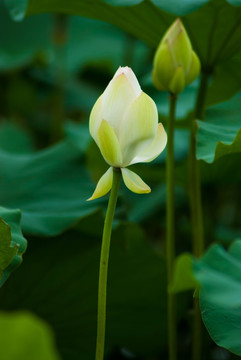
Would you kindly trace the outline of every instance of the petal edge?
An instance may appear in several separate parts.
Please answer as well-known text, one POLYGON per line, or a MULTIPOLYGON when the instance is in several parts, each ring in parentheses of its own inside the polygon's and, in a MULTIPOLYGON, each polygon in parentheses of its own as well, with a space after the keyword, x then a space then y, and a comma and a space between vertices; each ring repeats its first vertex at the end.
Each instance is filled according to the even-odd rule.
POLYGON ((162 124, 160 123, 159 122, 156 135, 153 141, 149 147, 139 155, 135 157, 132 161, 130 165, 137 163, 146 162, 150 162, 156 158, 158 156, 159 156, 164 149, 167 143, 167 135, 165 130, 162 124))

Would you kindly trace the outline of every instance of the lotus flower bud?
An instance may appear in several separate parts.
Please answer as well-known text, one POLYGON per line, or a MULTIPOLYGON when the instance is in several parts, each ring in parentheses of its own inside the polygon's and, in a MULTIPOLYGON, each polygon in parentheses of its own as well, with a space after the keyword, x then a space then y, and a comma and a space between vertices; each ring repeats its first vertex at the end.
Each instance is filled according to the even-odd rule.
POLYGON ((126 168, 130 165, 142 162, 150 162, 160 154, 166 146, 167 136, 162 124, 158 124, 158 115, 157 108, 153 100, 146 94, 142 91, 135 75, 131 69, 127 67, 120 67, 117 71, 105 90, 96 102, 91 112, 89 124, 90 133, 98 146, 104 159, 111 166, 108 170, 101 178, 98 183, 95 191, 90 200, 103 196, 111 189, 113 176, 113 167, 121 169, 123 179, 126 186, 132 191, 138 193, 149 193, 150 189, 137 174, 126 168))
POLYGON ((167 31, 161 41, 154 56, 153 80, 154 86, 161 91, 169 91, 174 94, 178 94, 183 91, 183 89, 197 78, 200 72, 200 61, 196 54, 192 49, 192 45, 184 27, 180 19, 177 19, 167 31))

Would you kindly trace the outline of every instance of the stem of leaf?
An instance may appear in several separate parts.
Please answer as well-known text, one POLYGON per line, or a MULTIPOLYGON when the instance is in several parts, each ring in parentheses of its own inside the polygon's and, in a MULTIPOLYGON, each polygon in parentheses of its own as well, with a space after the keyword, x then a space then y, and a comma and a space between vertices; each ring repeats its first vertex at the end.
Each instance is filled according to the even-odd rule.
MULTIPOLYGON (((175 237, 174 226, 175 228, 174 219, 175 204, 174 197, 174 190, 175 185, 174 178, 174 168, 175 164, 174 151, 174 143, 175 121, 175 116, 176 102, 177 98, 175 94, 170 94, 169 116, 168 123, 168 132, 167 155, 166 181, 167 183, 167 233, 166 244, 167 266, 167 287, 172 283, 173 277, 175 254, 175 237)), ((177 341, 176 318, 176 312, 175 295, 167 292, 168 299, 168 340, 169 356, 169 360, 175 360, 177 357, 177 341)))
POLYGON ((110 244, 112 228, 112 224, 117 201, 119 186, 120 185, 121 173, 120 169, 113 168, 113 181, 104 224, 101 252, 99 274, 98 302, 97 329, 96 352, 96 360, 103 360, 104 356, 105 337, 106 317, 106 305, 107 285, 108 265, 110 244))
MULTIPOLYGON (((194 119, 191 125, 189 155, 189 180, 190 198, 191 220, 192 228, 193 250, 194 256, 198 258, 202 256, 205 247, 204 242, 203 216, 202 211, 201 185, 200 174, 200 165, 196 157, 197 139, 197 128, 196 119, 203 120, 205 115, 205 105, 208 83, 208 73, 202 73, 194 112, 194 119)), ((199 297, 194 298, 194 310, 193 329, 192 356, 193 360, 201 360, 202 351, 202 323, 199 304, 199 297)))

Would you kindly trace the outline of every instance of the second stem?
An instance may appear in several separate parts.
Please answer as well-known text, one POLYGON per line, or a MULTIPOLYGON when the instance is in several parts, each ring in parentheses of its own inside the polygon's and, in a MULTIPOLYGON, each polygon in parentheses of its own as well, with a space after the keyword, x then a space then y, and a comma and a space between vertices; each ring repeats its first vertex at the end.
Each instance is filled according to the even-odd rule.
MULTIPOLYGON (((190 200, 192 230, 193 246, 193 253, 195 257, 200 258, 204 251, 205 246, 204 239, 203 219, 202 208, 201 186, 200 171, 200 165, 196 157, 197 141, 197 128, 196 119, 203 120, 205 115, 205 105, 208 83, 208 73, 203 72, 201 75, 201 79, 197 96, 194 114, 194 120, 192 121, 190 134, 189 161, 189 178, 190 200)), ((192 360, 201 360, 202 356, 202 323, 199 302, 199 298, 195 297, 194 300, 193 335, 192 350, 192 360)))
MULTIPOLYGON (((174 147, 175 118, 176 101, 177 99, 176 95, 170 94, 170 105, 169 110, 168 131, 167 158, 166 179, 167 185, 167 233, 166 244, 167 266, 167 286, 169 286, 173 279, 173 269, 175 257, 175 233, 174 229, 175 215, 175 205, 174 192, 175 188, 174 173, 175 166, 174 147)), ((168 292, 167 294, 168 298, 168 338, 169 360, 176 360, 177 356, 177 342, 176 319, 176 312, 175 295, 168 292)))

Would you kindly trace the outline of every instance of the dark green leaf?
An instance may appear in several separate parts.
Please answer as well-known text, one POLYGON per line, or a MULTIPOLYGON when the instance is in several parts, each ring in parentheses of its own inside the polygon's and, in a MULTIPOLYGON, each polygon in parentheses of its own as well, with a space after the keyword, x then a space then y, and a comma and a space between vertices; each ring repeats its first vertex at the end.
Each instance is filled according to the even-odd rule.
POLYGON ((201 7, 210 1, 211 0, 181 0, 183 1, 175 0, 168 0, 170 1, 162 0, 151 0, 154 4, 163 10, 171 13, 177 15, 184 15, 194 11, 201 7))
POLYGON ((1 149, 8 152, 17 154, 24 153, 28 153, 33 151, 34 147, 33 142, 29 135, 16 125, 15 125, 13 121, 11 121, 6 122, 2 122, 0 126, 0 139, 1 149))
POLYGON ((219 158, 229 154, 241 153, 241 125, 240 121, 241 101, 240 103, 241 95, 239 94, 229 101, 215 106, 207 110, 207 121, 204 122, 198 121, 198 126, 199 128, 198 133, 197 158, 204 160, 209 163, 211 163, 219 158))
POLYGON ((212 79, 212 81, 207 93, 207 106, 213 105, 222 102, 231 98, 238 92, 240 91, 241 87, 241 54, 238 55, 221 63, 221 64, 216 67, 212 79))
POLYGON ((193 258, 191 254, 185 253, 177 257, 175 262, 175 266, 173 283, 170 285, 169 290, 170 292, 175 293, 184 291, 197 288, 199 284, 198 283, 194 276, 193 267, 193 258))
POLYGON ((241 355, 241 345, 240 341, 241 333, 240 325, 241 319, 241 241, 239 240, 233 244, 227 253, 221 246, 215 245, 210 248, 201 260, 195 261, 194 268, 195 276, 201 285, 200 300, 202 314, 203 320, 213 340, 220 346, 224 347, 238 355, 241 355))
POLYGON ((28 64, 38 54, 42 52, 42 56, 48 56, 43 54, 43 51, 49 50, 51 43, 51 17, 48 15, 42 15, 26 19, 21 23, 17 23, 12 20, 6 10, 2 1, 0 4, 0 21, 1 25, 4 30, 4 36, 0 36, 0 71, 12 69, 28 64))
MULTIPOLYGON (((1 303, 4 309, 29 309, 48 321, 55 331, 58 347, 63 358, 69 360, 82 358, 86 360, 94 358, 96 334, 96 316, 100 242, 81 233, 75 231, 56 238, 48 239, 31 239, 24 263, 19 270, 8 281, 1 303)), ((156 254, 153 250, 145 241, 142 233, 136 225, 127 224, 117 228, 113 235, 111 246, 108 282, 107 317, 106 352, 110 352, 114 347, 118 346, 126 348, 140 356, 153 356, 157 354, 166 346, 166 284, 165 263, 162 257, 156 254)))
POLYGON ((107 3, 111 5, 118 6, 132 6, 140 3, 144 0, 103 0, 107 3))
MULTIPOLYGON (((46 150, 40 151, 36 153, 21 155, 11 154, 0 150, 0 185, 1 201, 2 205, 11 208, 20 208, 22 211, 22 227, 25 233, 38 234, 48 236, 60 233, 72 226, 81 218, 88 216, 96 210, 99 202, 91 203, 86 202, 92 193, 95 186, 91 181, 86 170, 83 166, 82 153, 69 139, 59 144, 46 150)), ((87 139, 79 138, 80 143, 87 139)))
MULTIPOLYGON (((37 2, 32 0, 21 0, 17 2, 12 0, 8 0, 7 5, 15 18, 20 19, 27 15, 45 12, 51 12, 55 11, 97 18, 114 24, 137 37, 142 39, 152 46, 156 47, 165 31, 175 17, 161 10, 149 1, 145 1, 135 6, 125 6, 117 7, 111 6, 99 0, 95 0, 88 2, 81 0, 71 0, 66 3, 62 0, 57 3, 53 0, 37 2)), ((212 0, 198 10, 183 17, 183 20, 189 34, 194 47, 201 59, 204 67, 211 68, 218 63, 233 56, 240 51, 239 44, 241 40, 240 23, 241 9, 231 5, 224 0, 212 0)), ((184 5, 180 3, 180 9, 186 7, 191 9, 197 5, 196 1, 188 2, 184 5)), ((173 4, 169 3, 173 10, 177 11, 176 0, 173 4)), ((199 6, 205 2, 198 2, 199 6)))

